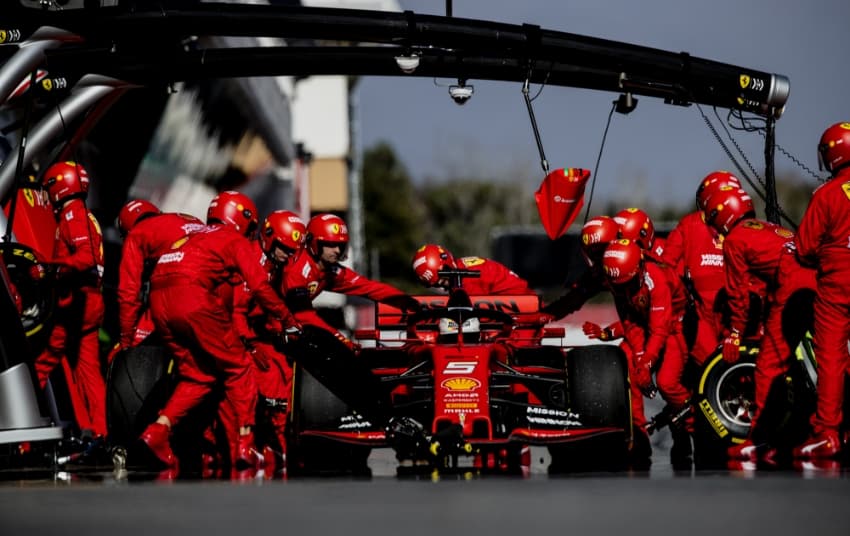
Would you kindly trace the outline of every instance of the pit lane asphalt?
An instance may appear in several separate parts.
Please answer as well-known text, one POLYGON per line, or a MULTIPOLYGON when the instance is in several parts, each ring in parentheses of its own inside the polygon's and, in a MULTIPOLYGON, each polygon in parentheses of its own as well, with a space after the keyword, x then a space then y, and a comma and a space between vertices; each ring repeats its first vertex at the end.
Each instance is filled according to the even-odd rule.
POLYGON ((109 534, 113 536, 215 534, 234 536, 262 534, 434 536, 438 534, 513 536, 518 534, 593 535, 675 534, 679 536, 722 536, 726 533, 756 535, 847 535, 850 531, 850 471, 672 471, 663 434, 655 435, 653 465, 645 472, 547 476, 548 456, 545 449, 533 448, 531 473, 526 477, 474 477, 456 476, 396 478, 394 457, 389 449, 376 450, 370 458, 371 478, 313 478, 282 480, 249 479, 241 481, 201 480, 158 480, 156 474, 134 473, 119 476, 111 472, 34 472, 0 476, 0 535, 68 535, 109 534))

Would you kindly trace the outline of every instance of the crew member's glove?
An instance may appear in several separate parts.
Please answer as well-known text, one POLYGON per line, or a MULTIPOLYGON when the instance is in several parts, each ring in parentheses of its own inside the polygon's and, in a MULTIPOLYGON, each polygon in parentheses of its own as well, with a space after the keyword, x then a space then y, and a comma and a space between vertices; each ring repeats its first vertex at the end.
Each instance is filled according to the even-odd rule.
POLYGON ((736 330, 732 330, 728 336, 722 341, 722 351, 723 359, 728 363, 734 363, 739 359, 740 353, 740 333, 736 330))
POLYGON ((301 336, 302 332, 302 325, 297 323, 290 326, 285 329, 282 334, 282 337, 285 343, 292 342, 296 340, 301 336))
POLYGON ((650 359, 645 358, 644 352, 636 352, 634 358, 634 365, 633 369, 634 375, 633 381, 640 391, 647 397, 651 399, 655 397, 657 393, 657 388, 652 380, 651 369, 652 364, 650 359))
POLYGON ((587 321, 582 326, 583 331, 586 336, 591 339, 598 339, 602 341, 606 341, 611 340, 611 331, 607 328, 603 328, 600 325, 587 321))

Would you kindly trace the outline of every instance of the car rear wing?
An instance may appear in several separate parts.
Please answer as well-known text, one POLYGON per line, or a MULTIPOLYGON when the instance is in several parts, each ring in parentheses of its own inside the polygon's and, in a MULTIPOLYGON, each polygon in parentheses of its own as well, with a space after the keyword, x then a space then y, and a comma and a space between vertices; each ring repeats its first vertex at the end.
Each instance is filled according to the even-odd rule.
MULTIPOLYGON (((529 294, 527 295, 492 295, 470 296, 473 307, 500 311, 511 315, 520 320, 525 316, 538 316, 541 303, 540 296, 529 294)), ((407 326, 406 322, 407 318, 406 314, 398 308, 382 303, 378 303, 375 309, 375 326, 377 330, 404 330, 407 326)), ((431 308, 439 308, 448 307, 449 295, 422 295, 413 297, 422 304, 431 308)))

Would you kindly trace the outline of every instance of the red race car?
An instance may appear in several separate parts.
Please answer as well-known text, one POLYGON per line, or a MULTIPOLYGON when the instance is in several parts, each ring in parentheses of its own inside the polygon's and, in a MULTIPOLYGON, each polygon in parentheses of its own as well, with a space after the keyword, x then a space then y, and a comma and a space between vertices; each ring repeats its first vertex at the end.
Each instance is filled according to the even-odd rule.
POLYGON ((410 315, 385 305, 377 305, 375 330, 356 330, 355 337, 365 346, 353 352, 326 332, 309 326, 288 351, 296 363, 287 446, 287 469, 289 474, 331 471, 367 471, 366 462, 372 448, 387 447, 394 449, 400 469, 464 469, 516 473, 529 466, 529 445, 547 446, 552 456, 552 467, 593 467, 622 468, 627 464, 632 435, 626 358, 618 346, 598 345, 571 348, 563 344, 564 328, 546 328, 537 296, 470 296, 458 288, 448 296, 418 296, 423 311, 410 315))

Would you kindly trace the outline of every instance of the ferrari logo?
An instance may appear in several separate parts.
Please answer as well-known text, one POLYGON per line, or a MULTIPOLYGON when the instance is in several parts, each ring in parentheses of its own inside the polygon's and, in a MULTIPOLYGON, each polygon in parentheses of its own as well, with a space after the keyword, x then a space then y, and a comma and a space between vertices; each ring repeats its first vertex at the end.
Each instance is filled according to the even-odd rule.
POLYGON ((339 234, 340 232, 340 227, 338 224, 334 223, 333 225, 332 223, 331 229, 333 234, 339 234))
POLYGON ((764 225, 760 222, 752 220, 750 220, 743 223, 744 227, 756 230, 764 229, 764 225))
POLYGON ((793 238, 794 236, 793 232, 787 229, 781 228, 777 228, 775 231, 776 234, 781 237, 786 239, 793 238))
POLYGON ((23 194, 30 207, 34 207, 35 203, 35 201, 32 190, 30 189, 23 189, 23 194))
POLYGON ((465 267, 469 267, 478 266, 484 264, 485 260, 479 257, 463 257, 462 261, 465 267))
POLYGON ((298 242, 300 241, 301 235, 300 231, 296 229, 292 231, 291 236, 293 240, 293 241, 298 242))
POLYGON ((181 238, 176 241, 171 245, 171 249, 177 249, 187 242, 189 238, 190 237, 186 236, 182 238, 181 238))
POLYGON ((750 85, 751 79, 749 75, 743 74, 742 74, 739 79, 741 88, 745 89, 750 85))
POLYGON ((7 32, 4 30, 0 30, 0 43, 5 43, 7 39, 7 32))
POLYGON ((318 286, 319 286, 318 282, 313 281, 313 282, 308 283, 307 287, 310 295, 314 295, 318 290, 318 286))
POLYGON ((47 91, 51 91, 53 88, 53 84, 51 79, 47 77, 47 79, 42 80, 42 85, 43 89, 47 91))

